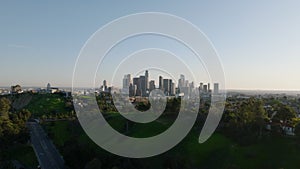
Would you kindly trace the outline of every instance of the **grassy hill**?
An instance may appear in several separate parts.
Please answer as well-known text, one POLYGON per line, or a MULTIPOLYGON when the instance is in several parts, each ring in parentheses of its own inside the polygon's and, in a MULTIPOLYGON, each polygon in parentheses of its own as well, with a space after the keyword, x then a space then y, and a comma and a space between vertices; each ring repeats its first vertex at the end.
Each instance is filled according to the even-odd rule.
MULTIPOLYGON (((3 159, 15 160, 19 161, 21 164, 29 168, 35 168, 38 166, 38 162, 35 154, 33 149, 30 145, 20 144, 16 144, 13 146, 11 146, 3 151, 1 155, 5 158, 3 159)), ((0 161, 1 163, 1 159, 0 161)))
POLYGON ((59 94, 33 94, 31 100, 28 105, 27 104, 24 108, 29 110, 33 115, 38 117, 41 116, 45 115, 48 116, 56 116, 60 115, 69 114, 72 109, 71 103, 68 103, 68 102, 65 97, 59 94))
MULTIPOLYGON (((197 143, 200 131, 193 129, 183 141, 171 150, 159 156, 143 159, 137 159, 131 160, 133 164, 142 168, 148 168, 164 168, 204 168, 208 169, 212 168, 225 169, 295 169, 300 168, 300 156, 298 155, 300 151, 300 146, 294 138, 280 137, 269 137, 262 140, 259 143, 247 146, 240 146, 220 133, 216 133, 206 142, 202 144, 197 143)), ((83 145, 87 151, 92 150, 93 152, 91 156, 101 159, 106 159, 107 163, 103 160, 104 166, 109 166, 108 162, 116 164, 125 159, 111 154, 100 148, 92 141, 87 136, 76 121, 58 121, 45 124, 47 131, 51 133, 55 143, 60 146, 61 151, 65 151, 66 146, 65 143, 68 143, 72 140, 77 140, 79 145, 83 145)), ((144 126, 137 126, 131 127, 129 134, 136 137, 143 137, 157 134, 169 127, 157 121, 144 126)), ((123 132, 126 121, 124 118, 117 114, 107 120, 116 130, 123 132)), ((87 161, 92 159, 86 159, 87 161)))

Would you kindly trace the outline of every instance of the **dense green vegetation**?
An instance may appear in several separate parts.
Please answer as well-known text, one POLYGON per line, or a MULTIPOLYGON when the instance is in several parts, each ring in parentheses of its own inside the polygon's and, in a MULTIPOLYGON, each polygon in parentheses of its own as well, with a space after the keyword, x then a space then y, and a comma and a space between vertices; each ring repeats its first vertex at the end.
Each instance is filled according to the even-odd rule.
MULTIPOLYGON (((273 136, 265 137, 255 144, 241 145, 220 133, 214 134, 208 141, 203 144, 198 143, 199 131, 194 128, 189 135, 178 145, 170 151, 156 157, 144 159, 128 159, 112 155, 94 144, 83 131, 77 121, 58 121, 56 122, 48 122, 45 124, 47 131, 51 133, 55 143, 59 148, 65 158, 66 162, 73 168, 83 168, 89 162, 95 160, 101 163, 102 169, 111 168, 115 166, 119 168, 192 168, 228 168, 245 169, 268 168, 277 168, 296 169, 300 167, 300 157, 297 153, 300 152, 300 145, 296 138, 283 137, 273 136), (57 137, 64 133, 68 136, 62 137, 57 137), (71 129, 77 131, 72 133, 71 129), (71 148, 76 146, 76 149, 71 148)), ((111 124, 118 124, 117 129, 121 122, 124 125, 125 121, 122 122, 116 117, 109 120, 111 124)), ((142 128, 134 128, 133 131, 138 135, 145 132, 142 128)), ((156 124, 154 128, 160 128, 156 124)))
POLYGON ((67 118, 71 116, 74 116, 75 114, 73 110, 72 100, 69 98, 65 98, 62 94, 59 93, 55 94, 31 94, 32 98, 29 104, 24 107, 29 110, 32 114, 34 117, 39 118, 51 118, 49 119, 67 118))
MULTIPOLYGON (((222 120, 216 132, 208 141, 203 144, 198 143, 199 134, 208 112, 209 104, 209 100, 201 102, 198 119, 192 130, 182 142, 171 150, 158 156, 144 159, 132 159, 116 156, 98 147, 85 133, 76 119, 71 98, 67 98, 59 94, 30 94, 11 96, 6 99, 0 99, 0 122, 1 126, 0 135, 0 139, 3 145, 9 145, 9 148, 2 148, 2 160, 16 159, 27 166, 35 166, 37 163, 32 150, 25 142, 28 140, 28 133, 25 127, 25 122, 31 114, 33 118, 41 118, 44 127, 59 149, 69 167, 76 169, 82 168, 91 169, 95 168, 100 169, 136 169, 150 168, 167 169, 221 168, 228 169, 250 169, 269 168, 296 169, 300 168, 300 157, 298 153, 300 150, 300 129, 299 121, 294 110, 287 104, 288 100, 284 101, 280 101, 273 99, 259 99, 255 98, 236 100, 227 100, 225 112, 222 120), (285 124, 297 127, 295 132, 298 135, 294 137, 286 137, 280 128, 280 125, 285 124), (276 122, 278 129, 270 131, 266 130, 266 124, 270 121, 276 122), (271 111, 264 108, 265 104, 272 105, 271 111), (271 118, 272 112, 278 112, 271 118)), ((164 113, 160 118, 150 123, 145 124, 135 123, 128 120, 116 112, 116 108, 110 100, 112 96, 105 94, 97 96, 98 105, 109 124, 119 132, 132 137, 140 138, 153 136, 163 132, 173 123, 177 116, 181 100, 179 99, 169 99, 164 113)), ((143 111, 147 110, 150 106, 148 102, 134 102, 135 107, 139 110, 143 111)), ((300 100, 296 100, 292 102, 295 105, 300 104, 300 100)), ((85 96, 84 99, 88 101, 93 96, 85 96)))
POLYGON ((1 97, 0 100, 0 159, 0 166, 2 165, 11 166, 12 160, 17 160, 26 166, 31 167, 37 167, 37 160, 35 156, 32 148, 27 143, 29 139, 29 134, 26 127, 26 122, 31 115, 30 111, 25 109, 21 109, 22 107, 18 105, 19 110, 13 106, 15 102, 20 102, 20 99, 25 99, 22 97, 1 97))
POLYGON ((47 127, 48 135, 50 136, 57 146, 63 146, 65 142, 69 140, 71 135, 69 131, 69 122, 67 121, 61 121, 57 122, 51 121, 53 122, 48 122, 46 126, 47 127))
MULTIPOLYGON (((226 105, 225 113, 217 132, 208 141, 203 144, 198 144, 198 137, 207 114, 209 106, 209 101, 201 103, 199 117, 193 129, 185 139, 181 143, 171 150, 159 156, 145 159, 131 159, 119 157, 111 154, 100 148, 88 138, 76 120, 49 122, 45 123, 45 127, 51 137, 62 153, 68 165, 73 168, 93 168, 93 166, 109 169, 116 167, 120 169, 135 168, 159 168, 163 169, 168 168, 231 168, 235 169, 278 168, 299 168, 300 166, 297 162, 300 158, 297 154, 300 150, 300 146, 298 143, 298 137, 289 138, 284 136, 281 132, 275 134, 265 129, 266 125, 270 119, 270 115, 264 108, 265 100, 259 99, 251 98, 242 100, 229 100, 226 105)), ((165 131, 170 126, 177 116, 180 100, 178 99, 168 100, 166 109, 162 116, 157 120, 150 123, 144 124, 135 123, 127 120, 118 113, 113 113, 116 109, 114 105, 104 99, 111 96, 102 95, 97 98, 99 106, 110 125, 118 131, 126 135, 138 138, 153 136, 165 131)), ((282 121, 293 122, 295 127, 296 114, 290 107, 279 102, 272 102, 272 105, 278 113, 273 120, 282 121)), ((148 109, 150 105, 146 102, 135 103, 136 108, 143 111, 148 109)), ((89 97, 84 98, 89 100, 89 97)))
POLYGON ((3 150, 2 155, 4 158, 5 159, 9 160, 9 159, 13 160, 17 160, 22 164, 27 167, 32 168, 36 168, 36 167, 38 164, 38 162, 35 154, 33 149, 30 145, 22 144, 17 144, 13 146, 10 146, 7 150, 3 150))

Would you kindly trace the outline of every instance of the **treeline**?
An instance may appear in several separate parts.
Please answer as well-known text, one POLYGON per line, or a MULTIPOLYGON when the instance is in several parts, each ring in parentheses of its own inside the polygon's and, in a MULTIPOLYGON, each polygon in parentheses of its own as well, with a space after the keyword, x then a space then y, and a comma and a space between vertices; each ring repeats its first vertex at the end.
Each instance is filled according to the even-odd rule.
POLYGON ((11 101, 7 98, 0 98, 0 147, 2 148, 6 146, 15 142, 25 142, 29 139, 28 133, 26 129, 26 121, 30 118, 31 114, 28 110, 24 109, 23 109, 16 111, 11 110, 11 101))
MULTIPOLYGON (((299 118, 297 118, 297 112, 287 104, 279 101, 275 101, 271 99, 263 99, 251 97, 252 98, 247 99, 227 98, 225 105, 225 109, 218 130, 219 131, 229 137, 241 144, 250 144, 255 142, 266 136, 275 135, 284 135, 283 126, 293 127, 296 134, 300 135, 300 131, 299 118), (271 130, 265 130, 269 124, 272 128, 271 130), (266 105, 270 106, 272 108, 267 110, 266 105)), ((178 98, 172 98, 167 100, 165 110, 162 116, 166 115, 177 118, 176 117, 181 108, 186 109, 194 108, 193 106, 178 98)), ((210 108, 210 100, 201 99, 200 104, 198 118, 195 127, 202 129, 210 108)), ((116 112, 117 110, 112 102, 107 102, 107 100, 113 100, 110 94, 105 95, 102 95, 97 98, 99 107, 102 112, 116 112)), ((145 111, 149 109, 151 105, 149 102, 145 101, 133 102, 134 107, 141 111, 145 111)))
MULTIPOLYGON (((26 128, 26 121, 30 118, 31 114, 28 110, 24 109, 18 110, 14 110, 11 106, 12 103, 10 99, 3 97, 1 98, 0 99, 0 152, 5 152, 6 148, 7 149, 14 144, 22 143, 20 144, 26 143, 29 139, 29 134, 27 129, 26 128)), ((5 160, 7 160, 4 158, 6 158, 4 153, 0 153, 0 161, 5 160)))
MULTIPOLYGON (((265 109, 265 106, 268 100, 253 98, 240 100, 240 99, 229 98, 226 102, 224 114, 217 130, 218 133, 221 133, 238 145, 242 146, 253 145, 257 143, 261 140, 267 137, 279 136, 283 136, 282 131, 276 129, 276 124, 285 123, 297 127, 298 123, 296 113, 291 107, 280 102, 274 102, 271 104, 272 110, 265 109), (271 121, 274 125, 272 130, 267 130, 266 127, 271 121)), ((106 168, 110 169, 116 167, 124 169, 127 168, 147 168, 143 160, 130 159, 118 157, 106 152, 99 151, 96 145, 88 141, 82 141, 84 133, 82 130, 78 121, 70 121, 68 125, 68 133, 72 136, 63 145, 59 147, 67 164, 72 168, 80 168, 93 169, 106 168)), ((162 116, 167 117, 162 120, 172 125, 171 121, 175 120, 180 108, 190 108, 192 107, 179 98, 167 99, 166 109, 162 116)), ((166 159, 163 168, 194 168, 192 167, 181 167, 189 164, 190 163, 178 160, 176 156, 170 152, 160 156, 160 158, 166 159)), ((195 131, 200 131, 206 119, 210 105, 210 100, 201 100, 198 118, 194 127, 195 131)), ((99 108, 105 113, 116 112, 117 110, 110 95, 102 95, 97 97, 99 108)), ((112 116, 108 121, 123 127, 125 132, 125 128, 129 128, 129 131, 138 126, 131 122, 120 121, 112 116), (123 125, 125 123, 128 125, 123 125)), ((145 111, 151 106, 149 102, 145 101, 139 102, 137 101, 132 103, 138 110, 145 111)), ((217 149, 215 153, 220 153, 217 149)), ((296 132, 299 131, 296 127, 296 132)))
POLYGON ((227 102, 225 110, 221 124, 222 124, 221 131, 227 136, 231 138, 240 144, 245 145, 253 143, 261 138, 264 134, 265 128, 268 121, 268 115, 264 109, 264 105, 262 101, 257 99, 251 98, 243 101, 227 102))
POLYGON ((218 130, 228 137, 232 139, 241 145, 246 145, 253 144, 257 142, 263 138, 273 136, 283 136, 284 133, 281 127, 285 125, 293 127, 297 127, 299 122, 296 112, 289 106, 279 102, 273 102, 271 111, 265 108, 265 102, 266 100, 254 98, 242 100, 227 100, 224 113, 218 130), (267 125, 269 125, 273 128, 267 129, 267 125))

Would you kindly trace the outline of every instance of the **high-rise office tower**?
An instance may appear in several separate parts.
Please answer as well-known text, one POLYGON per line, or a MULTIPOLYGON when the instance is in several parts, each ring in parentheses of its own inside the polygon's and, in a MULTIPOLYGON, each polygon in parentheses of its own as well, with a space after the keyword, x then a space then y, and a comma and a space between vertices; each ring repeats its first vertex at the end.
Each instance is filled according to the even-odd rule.
POLYGON ((184 87, 189 87, 189 82, 190 81, 186 80, 185 81, 184 87))
POLYGON ((133 78, 133 86, 135 86, 134 89, 135 89, 134 94, 135 92, 135 96, 140 96, 141 95, 141 91, 140 80, 139 78, 133 78))
POLYGON ((107 91, 107 81, 105 80, 104 79, 102 87, 102 91, 108 92, 107 91))
POLYGON ((132 84, 131 79, 131 75, 129 74, 125 75, 124 74, 123 83, 123 89, 128 89, 130 84, 131 82, 132 84))
POLYGON ((147 69, 145 72, 145 77, 146 87, 145 85, 147 91, 149 88, 149 74, 147 69))
POLYGON ((51 88, 51 86, 49 82, 47 85, 47 92, 50 92, 51 88))
POLYGON ((186 87, 185 86, 185 79, 184 74, 183 76, 181 73, 180 78, 178 81, 178 88, 186 87))
POLYGON ((193 89, 194 89, 194 82, 191 82, 189 85, 190 88, 193 89))
POLYGON ((189 90, 189 95, 190 97, 194 96, 195 92, 194 89, 194 82, 190 82, 192 83, 189 83, 189 87, 188 92, 189 90))
POLYGON ((219 83, 214 83, 214 94, 219 94, 219 83))
POLYGON ((208 92, 208 85, 204 85, 203 88, 203 92, 206 93, 208 92))
POLYGON ((185 81, 185 77, 182 73, 180 76, 180 80, 181 78, 184 82, 185 81))
POLYGON ((174 96, 176 92, 175 85, 174 81, 172 84, 171 82, 170 95, 173 96, 174 96))
POLYGON ((140 84, 141 96, 144 96, 142 97, 146 96, 147 93, 146 90, 147 92, 146 87, 146 77, 144 76, 140 76, 139 78, 140 84))
POLYGON ((199 88, 199 92, 202 93, 203 91, 203 83, 201 81, 199 88))
POLYGON ((149 91, 151 91, 155 89, 155 81, 153 80, 152 79, 149 83, 149 91))
POLYGON ((135 96, 135 89, 133 84, 131 83, 130 82, 129 89, 129 97, 135 96))
POLYGON ((173 84, 172 79, 169 79, 169 83, 168 86, 169 84, 168 91, 169 95, 172 95, 172 91, 171 93, 172 87, 172 82, 173 84))
POLYGON ((137 86, 138 85, 133 85, 132 88, 132 96, 136 96, 137 86))
POLYGON ((159 76, 159 89, 163 90, 163 77, 161 76, 159 76))
MULTIPOLYGON (((149 76, 148 71, 146 71, 145 74, 145 76, 141 76, 137 78, 138 77, 133 78, 132 89, 132 90, 134 89, 136 90, 132 93, 135 93, 135 96, 142 96, 144 97, 148 95, 148 94, 147 90, 148 91, 147 87, 149 84, 147 82, 147 75, 149 79, 149 76)), ((131 77, 125 76, 127 77, 123 79, 127 79, 131 77)), ((125 80, 122 82, 128 82, 125 80)))
POLYGON ((169 94, 170 88, 169 90, 170 86, 169 83, 169 79, 163 79, 163 87, 165 95, 168 96, 169 94))

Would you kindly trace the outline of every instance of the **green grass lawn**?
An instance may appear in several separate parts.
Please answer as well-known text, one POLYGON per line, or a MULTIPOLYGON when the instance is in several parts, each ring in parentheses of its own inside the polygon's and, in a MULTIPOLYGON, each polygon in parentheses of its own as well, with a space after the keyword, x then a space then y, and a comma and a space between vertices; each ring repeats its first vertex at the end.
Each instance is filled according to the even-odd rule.
POLYGON ((65 113, 67 112, 65 108, 65 101, 63 97, 57 94, 39 94, 37 95, 33 95, 32 99, 29 104, 25 107, 23 108, 27 109, 33 114, 37 116, 40 116, 45 114, 47 115, 55 113, 65 113))
POLYGON ((16 145, 10 148, 10 149, 6 151, 6 157, 12 160, 17 160, 23 164, 24 165, 31 168, 36 168, 38 164, 37 158, 32 147, 28 145, 16 145))
POLYGON ((69 140, 71 136, 71 134, 68 129, 70 121, 57 121, 55 122, 49 122, 45 123, 44 128, 45 126, 46 131, 50 132, 50 136, 51 135, 53 140, 55 144, 59 146, 63 146, 65 142, 69 140))
MULTIPOLYGON (((191 166, 198 168, 239 169, 300 169, 300 148, 295 139, 284 137, 270 137, 262 140, 258 143, 247 146, 240 146, 220 133, 216 133, 208 140, 202 144, 197 143, 200 131, 192 130, 182 142, 169 151, 159 156, 145 159, 139 159, 146 165, 150 165, 156 168, 160 168, 168 157, 173 157, 178 161, 183 161, 191 166)), ((130 129, 130 135, 136 137, 144 137, 157 134, 164 130, 169 126, 156 121, 148 124, 149 125, 136 125, 130 129)), ((70 121, 59 121, 54 123, 52 127, 48 128, 53 134, 55 144, 62 145, 71 138, 69 131, 70 121)), ((79 126, 75 129, 78 134, 77 140, 88 147, 105 156, 108 153, 94 144, 79 126)), ((117 130, 122 130, 126 122, 122 116, 114 114, 108 121, 117 130)))
POLYGON ((271 138, 263 140, 257 144, 245 147, 237 147, 234 151, 235 158, 238 159, 236 164, 245 168, 272 168, 295 169, 300 169, 300 155, 299 157, 300 148, 296 140, 292 138, 277 137, 275 138, 271 138))

